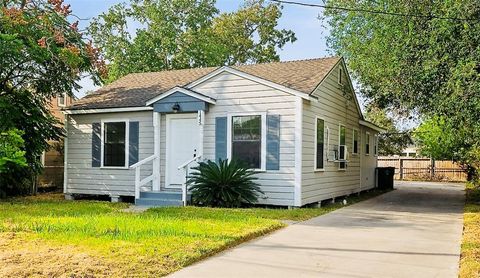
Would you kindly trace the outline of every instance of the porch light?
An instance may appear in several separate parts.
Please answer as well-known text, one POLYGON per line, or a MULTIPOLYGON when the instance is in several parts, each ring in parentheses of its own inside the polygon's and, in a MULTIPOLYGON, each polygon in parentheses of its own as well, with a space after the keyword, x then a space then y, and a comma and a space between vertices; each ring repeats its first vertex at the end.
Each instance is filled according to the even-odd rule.
POLYGON ((177 103, 175 103, 172 107, 173 112, 176 113, 180 110, 180 105, 177 103))

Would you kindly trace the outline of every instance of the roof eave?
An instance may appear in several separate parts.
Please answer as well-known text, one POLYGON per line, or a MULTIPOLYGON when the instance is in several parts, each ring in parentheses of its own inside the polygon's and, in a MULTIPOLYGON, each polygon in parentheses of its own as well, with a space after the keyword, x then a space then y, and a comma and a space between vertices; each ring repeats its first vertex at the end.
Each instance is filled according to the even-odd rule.
POLYGON ((364 120, 359 120, 359 124, 363 126, 365 126, 382 133, 387 131, 387 130, 372 123, 368 121, 364 120))
POLYGON ((91 108, 69 109, 65 109, 64 108, 63 113, 69 115, 89 114, 108 113, 129 112, 134 112, 149 111, 153 110, 153 108, 148 106, 138 106, 136 107, 126 107, 104 108, 91 108))

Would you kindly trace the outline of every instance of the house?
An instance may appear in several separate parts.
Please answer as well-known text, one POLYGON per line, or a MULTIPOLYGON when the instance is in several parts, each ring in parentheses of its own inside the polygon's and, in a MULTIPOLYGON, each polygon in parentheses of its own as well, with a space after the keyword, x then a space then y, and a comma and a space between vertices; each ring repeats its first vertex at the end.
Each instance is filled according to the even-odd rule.
MULTIPOLYGON (((49 141, 50 148, 41 155, 41 162, 43 166, 43 172, 38 178, 38 187, 41 188, 59 189, 63 187, 64 177, 64 165, 63 146, 63 142, 55 141, 49 141)), ((49 109, 50 113, 63 123, 65 120, 65 116, 62 110, 73 103, 74 98, 65 94, 62 94, 50 99, 49 104, 49 109)))
POLYGON ((377 135, 382 129, 364 120, 343 59, 338 57, 249 65, 201 68, 130 74, 77 101, 66 110, 67 118, 66 164, 64 189, 67 199, 79 194, 109 195, 115 201, 122 197, 135 196, 137 204, 152 205, 180 205, 186 198, 183 186, 188 168, 195 164, 195 160, 241 159, 257 171, 258 182, 265 194, 258 202, 262 204, 297 207, 373 188, 375 184, 374 169, 377 163, 377 135))

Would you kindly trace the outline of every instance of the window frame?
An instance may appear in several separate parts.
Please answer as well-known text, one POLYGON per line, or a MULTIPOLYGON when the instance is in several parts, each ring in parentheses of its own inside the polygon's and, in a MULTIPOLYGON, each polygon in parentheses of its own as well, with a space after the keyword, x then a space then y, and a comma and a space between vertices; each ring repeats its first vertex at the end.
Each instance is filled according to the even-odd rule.
POLYGON ((378 134, 375 134, 374 137, 374 156, 377 157, 378 157, 378 134))
POLYGON ((266 144, 267 122, 266 124, 267 118, 267 112, 239 112, 237 113, 231 113, 227 114, 227 159, 230 161, 232 157, 232 146, 233 132, 232 121, 233 117, 240 116, 261 116, 261 143, 260 141, 261 146, 260 151, 261 149, 260 160, 261 158, 260 164, 260 168, 251 169, 258 172, 266 172, 266 144))
MULTIPOLYGON (((340 160, 340 146, 342 145, 341 142, 341 127, 343 127, 345 131, 345 143, 343 144, 345 147, 345 157, 347 156, 346 152, 348 151, 347 146, 347 130, 346 125, 340 122, 339 124, 338 135, 338 160, 340 160)), ((339 162, 338 169, 340 171, 345 171, 347 167, 347 162, 339 162), (344 163, 344 168, 341 168, 342 163, 344 163)))
MULTIPOLYGON (((326 125, 325 119, 324 118, 319 116, 315 116, 315 120, 314 139, 314 150, 315 148, 314 157, 314 172, 324 172, 325 170, 326 159, 324 158, 326 157, 325 153, 326 149, 325 147, 327 144, 327 147, 329 143, 325 144, 326 142, 325 137, 327 137, 327 142, 329 138, 328 129, 326 125), (322 156, 323 162, 323 168, 317 168, 317 156, 318 152, 317 145, 317 137, 318 121, 319 119, 323 121, 324 125, 324 134, 323 132, 324 137, 323 142, 324 147, 323 158, 322 156)), ((328 154, 328 149, 327 151, 327 156, 328 154)))
POLYGON ((365 155, 369 156, 370 154, 370 132, 366 131, 365 134, 365 155), (367 144, 368 146, 368 151, 367 148, 367 144))
POLYGON ((100 168, 105 169, 129 169, 129 161, 128 163, 129 155, 129 119, 104 119, 106 120, 101 120, 101 164, 100 168), (125 124, 125 165, 123 166, 105 166, 104 163, 104 148, 106 139, 105 136, 105 124, 112 123, 117 123, 120 122, 124 122, 125 124))
POLYGON ((360 137, 360 133, 358 129, 354 128, 352 130, 352 150, 351 154, 353 155, 357 155, 360 154, 360 150, 359 146, 361 146, 360 137), (353 152, 355 151, 355 139, 357 139, 357 152, 353 152), (357 133, 357 138, 355 138, 355 133, 357 133))
POLYGON ((67 95, 66 93, 61 93, 63 94, 57 95, 57 106, 60 107, 65 107, 66 105, 67 99, 66 101, 67 95), (59 97, 63 97, 63 103, 60 103, 60 99, 62 99, 59 97))

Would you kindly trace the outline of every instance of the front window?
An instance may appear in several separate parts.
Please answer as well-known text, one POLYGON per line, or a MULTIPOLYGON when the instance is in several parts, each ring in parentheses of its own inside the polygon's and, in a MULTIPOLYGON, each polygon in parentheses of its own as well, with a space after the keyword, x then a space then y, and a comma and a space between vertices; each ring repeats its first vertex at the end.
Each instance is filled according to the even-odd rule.
POLYGON ((126 163, 126 122, 109 122, 104 124, 104 149, 103 147, 104 155, 103 166, 120 167, 125 167, 126 163))
POLYGON ((317 118, 316 127, 316 169, 323 169, 324 167, 324 120, 317 118))
MULTIPOLYGON (((341 160, 345 160, 346 158, 346 131, 345 126, 340 125, 339 140, 339 157, 341 160)), ((346 162, 340 162, 339 168, 341 169, 345 169, 346 167, 346 162)))
POLYGON ((355 130, 354 128, 353 133, 353 144, 352 153, 357 154, 358 154, 358 148, 359 134, 358 130, 355 130))
POLYGON ((262 120, 260 115, 253 115, 251 116, 232 116, 232 159, 237 159, 245 163, 247 167, 255 169, 261 169, 261 162, 262 120))

